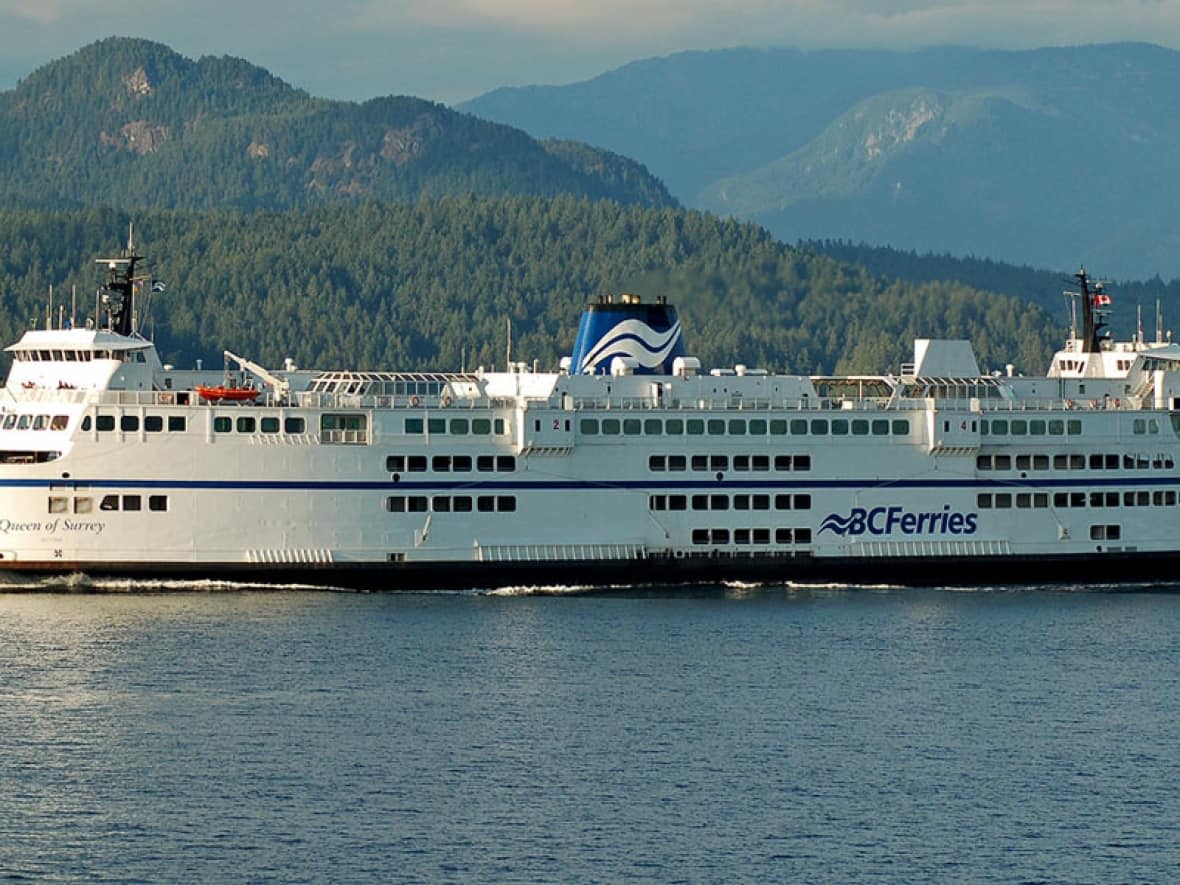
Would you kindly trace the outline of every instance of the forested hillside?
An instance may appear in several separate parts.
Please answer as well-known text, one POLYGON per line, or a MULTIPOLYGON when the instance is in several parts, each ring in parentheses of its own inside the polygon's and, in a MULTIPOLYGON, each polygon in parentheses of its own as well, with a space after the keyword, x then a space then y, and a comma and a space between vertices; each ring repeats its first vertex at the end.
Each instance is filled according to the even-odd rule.
MULTIPOLYGON (((680 306, 690 349, 708 366, 736 363, 805 372, 893 370, 911 356, 913 336, 971 337, 986 368, 1013 362, 1023 371, 1040 374, 1061 331, 1037 306, 952 283, 887 283, 858 268, 778 243, 761 228, 695 212, 629 207, 568 197, 461 198, 396 205, 340 203, 284 213, 146 211, 134 214, 136 242, 168 289, 157 297, 146 331, 155 336, 165 359, 183 367, 199 357, 216 366, 225 347, 275 365, 289 355, 302 365, 328 368, 453 369, 505 363, 506 319, 513 321, 514 357, 552 367, 570 349, 582 304, 599 293, 631 291, 650 299, 663 294, 680 306)), ((0 336, 10 341, 31 323, 43 322, 48 285, 54 284, 60 305, 76 285, 82 315, 91 314, 98 272, 91 259, 112 252, 124 241, 130 217, 115 210, 64 212, 0 211, 0 336)))
MULTIPOLYGON (((1073 276, 1079 266, 1060 271, 1043 270, 979 258, 963 258, 942 254, 925 254, 836 240, 801 241, 799 248, 832 257, 839 261, 859 265, 873 274, 917 284, 933 281, 953 281, 978 289, 997 292, 1032 301, 1061 323, 1067 321, 1069 309, 1062 292, 1077 288, 1073 276)), ((1119 337, 1128 338, 1135 329, 1140 307, 1143 314, 1146 334, 1154 335, 1154 315, 1157 302, 1163 312, 1165 322, 1180 323, 1180 278, 1166 282, 1159 277, 1138 281, 1112 280, 1101 266, 1087 265, 1087 272, 1095 279, 1104 280, 1112 297, 1111 318, 1113 328, 1119 337)))
POLYGON ((50 209, 104 205, 121 207, 282 209, 342 200, 402 201, 448 194, 569 194, 653 206, 674 205, 665 188, 639 164, 611 152, 563 141, 538 142, 516 128, 480 120, 431 102, 405 96, 378 98, 359 104, 313 98, 241 59, 204 57, 194 62, 155 42, 111 37, 34 71, 14 89, 0 94, 0 206, 50 209))

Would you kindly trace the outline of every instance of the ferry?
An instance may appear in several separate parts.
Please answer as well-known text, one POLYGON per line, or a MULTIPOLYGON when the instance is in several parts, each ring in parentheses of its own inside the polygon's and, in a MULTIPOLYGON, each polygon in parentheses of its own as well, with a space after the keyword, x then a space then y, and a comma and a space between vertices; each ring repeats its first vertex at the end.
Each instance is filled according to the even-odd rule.
POLYGON ((896 373, 858 376, 785 375, 740 365, 706 370, 689 354, 674 306, 629 295, 599 298, 584 311, 570 356, 551 372, 511 362, 504 371, 418 372, 270 369, 227 351, 225 372, 167 366, 140 331, 139 306, 160 285, 139 270, 142 258, 130 244, 114 258, 103 258, 99 316, 79 326, 51 318, 7 348, 12 365, 0 398, 0 569, 11 580, 79 573, 90 578, 217 580, 393 590, 550 585, 626 586, 716 581, 829 582, 950 585, 1173 580, 1180 562, 1180 347, 1160 336, 1115 342, 1106 330, 1111 298, 1080 271, 1075 301, 1082 314, 1044 377, 981 371, 969 341, 920 339, 896 373))

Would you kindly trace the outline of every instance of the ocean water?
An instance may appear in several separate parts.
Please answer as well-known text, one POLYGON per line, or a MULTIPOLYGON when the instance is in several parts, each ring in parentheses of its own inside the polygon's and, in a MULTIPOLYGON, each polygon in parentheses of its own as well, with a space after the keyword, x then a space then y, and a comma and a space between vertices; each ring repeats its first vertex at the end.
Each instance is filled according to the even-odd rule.
POLYGON ((108 585, 105 592, 0 592, 0 881, 720 882, 1160 882, 1180 880, 1180 592, 1069 588, 988 590, 725 587, 678 591, 397 595, 108 585))

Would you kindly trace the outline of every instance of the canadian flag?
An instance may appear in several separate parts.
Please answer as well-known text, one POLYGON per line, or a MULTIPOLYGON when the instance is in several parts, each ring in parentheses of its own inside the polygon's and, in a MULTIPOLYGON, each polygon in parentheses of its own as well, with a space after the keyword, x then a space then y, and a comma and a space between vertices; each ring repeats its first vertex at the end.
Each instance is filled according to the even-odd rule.
POLYGON ((1094 302, 1095 306, 1108 306, 1112 304, 1112 299, 1110 295, 1099 293, 1094 296, 1094 302))

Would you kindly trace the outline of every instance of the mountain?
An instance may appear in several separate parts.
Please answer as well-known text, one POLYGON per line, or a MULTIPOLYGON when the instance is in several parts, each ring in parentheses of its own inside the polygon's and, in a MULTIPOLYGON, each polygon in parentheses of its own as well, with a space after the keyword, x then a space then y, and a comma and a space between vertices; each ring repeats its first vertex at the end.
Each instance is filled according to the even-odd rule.
POLYGON ((685 204, 756 221, 784 240, 833 238, 1053 267, 1073 267, 1082 261, 1104 275, 1141 278, 1157 273, 1180 276, 1180 218, 1173 209, 1180 182, 1174 147, 1180 142, 1180 53, 1143 43, 1003 52, 944 47, 919 52, 752 50, 693 52, 633 63, 589 81, 567 86, 496 90, 459 108, 543 136, 573 138, 628 154, 651 168, 685 204))
POLYGON ((0 97, 0 205, 39 208, 103 205, 134 207, 281 209, 339 199, 411 200, 448 194, 568 194, 653 206, 674 205, 665 187, 638 164, 614 153, 560 140, 540 142, 509 126, 487 122, 424 100, 404 96, 377 98, 360 104, 313 98, 241 59, 205 57, 193 62, 158 43, 110 37, 38 69, 0 97))

